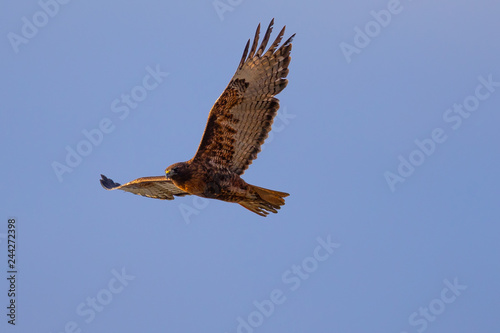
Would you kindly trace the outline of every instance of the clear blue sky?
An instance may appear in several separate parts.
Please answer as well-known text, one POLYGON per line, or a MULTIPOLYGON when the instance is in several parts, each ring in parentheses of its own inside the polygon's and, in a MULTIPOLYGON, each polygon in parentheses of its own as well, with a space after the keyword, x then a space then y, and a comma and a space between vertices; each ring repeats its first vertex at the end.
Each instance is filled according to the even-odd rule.
POLYGON ((500 141, 500 45, 498 41, 500 5, 495 1, 410 0, 344 1, 255 1, 233 0, 120 2, 34 0, 4 3, 0 11, 2 111, 0 115, 2 187, 0 213, 0 332, 202 332, 209 333, 320 332, 498 332, 499 295, 500 141), (286 24, 286 37, 295 32, 288 86, 280 95, 281 107, 272 135, 243 178, 251 184, 291 193, 280 213, 263 219, 238 205, 186 197, 167 202, 102 189, 98 181, 101 173, 121 183, 143 176, 162 175, 169 164, 191 158, 199 143, 210 107, 233 75, 244 47, 259 22, 266 26, 275 17, 274 35, 286 24), (15 217, 17 227, 16 326, 8 325, 7 220, 15 217))

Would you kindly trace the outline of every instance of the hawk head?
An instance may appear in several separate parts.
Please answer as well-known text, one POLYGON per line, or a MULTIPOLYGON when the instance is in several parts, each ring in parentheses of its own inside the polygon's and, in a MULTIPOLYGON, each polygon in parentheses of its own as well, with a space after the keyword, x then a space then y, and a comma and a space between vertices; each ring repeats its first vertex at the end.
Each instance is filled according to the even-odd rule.
POLYGON ((175 181, 184 181, 190 178, 191 173, 189 167, 189 165, 185 162, 181 162, 173 164, 166 168, 165 173, 166 178, 175 181))

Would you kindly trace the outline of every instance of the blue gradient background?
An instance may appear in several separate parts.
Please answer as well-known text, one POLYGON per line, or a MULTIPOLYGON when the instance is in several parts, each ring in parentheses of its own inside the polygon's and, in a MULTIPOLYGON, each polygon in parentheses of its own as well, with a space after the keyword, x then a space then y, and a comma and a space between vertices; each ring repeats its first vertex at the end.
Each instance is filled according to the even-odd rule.
POLYGON ((480 75, 500 82, 498 1, 401 0, 399 13, 348 63, 339 45, 343 42, 353 44, 355 27, 363 28, 374 19, 370 12, 386 9, 390 1, 232 1, 231 10, 219 16, 212 1, 68 2, 16 54, 7 37, 10 32, 21 34, 24 15, 30 20, 41 8, 36 0, 3 3, 0 10, 2 111, 0 117, 2 190, 0 196, 1 332, 63 332, 75 322, 75 332, 367 332, 499 332, 499 195, 500 87, 454 130, 443 118, 445 111, 474 94, 480 75), (244 47, 260 21, 265 26, 275 17, 274 35, 286 24, 286 37, 295 32, 288 86, 278 97, 289 118, 276 119, 273 137, 243 177, 248 183, 292 193, 280 213, 263 219, 235 204, 180 198, 173 201, 153 200, 121 192, 104 192, 98 181, 101 173, 121 183, 143 176, 162 175, 168 165, 191 158, 200 140, 209 110, 235 71, 244 47), (400 155, 406 158, 417 148, 414 141, 428 139, 435 128, 442 128, 448 138, 392 192, 383 175, 387 172, 397 173, 400 155), (16 327, 7 324, 6 235, 8 217, 17 218, 18 297, 16 327), (60 183, 51 163, 65 163, 66 146, 74 148, 106 117, 116 126, 60 183), (148 66, 170 73, 123 121, 110 107, 113 101, 142 83, 148 66), (98 295, 114 297, 92 318, 77 314, 77 306, 98 295), (255 314, 254 301, 263 302, 278 288, 286 299, 268 316, 255 314), (295 265, 316 264, 296 290, 282 278, 295 265), (312 260, 319 238, 341 244, 325 261, 312 260), (468 287, 449 304, 441 300, 446 281, 455 281, 468 287), (109 293, 109 282, 116 288, 113 270, 135 277, 118 294, 109 293), (428 320, 418 312, 431 305, 439 314, 428 320), (259 325, 238 328, 238 317, 248 322, 249 315, 259 325), (191 209, 189 217, 182 216, 181 209, 191 209))

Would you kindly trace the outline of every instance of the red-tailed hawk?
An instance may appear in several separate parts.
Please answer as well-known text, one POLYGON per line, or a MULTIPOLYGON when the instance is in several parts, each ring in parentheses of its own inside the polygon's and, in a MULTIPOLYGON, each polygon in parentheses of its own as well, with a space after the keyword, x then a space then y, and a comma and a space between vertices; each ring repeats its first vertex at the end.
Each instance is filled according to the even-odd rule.
POLYGON ((237 70, 227 87, 215 103, 210 112, 204 133, 197 151, 191 160, 174 164, 165 169, 165 176, 149 177, 140 178, 125 184, 121 185, 102 175, 101 184, 107 190, 118 189, 153 198, 172 200, 176 196, 193 195, 237 203, 261 216, 266 216, 269 212, 276 213, 285 202, 284 198, 290 194, 263 188, 248 184, 240 177, 256 157, 269 133, 271 126, 279 108, 279 100, 274 97, 286 87, 293 35, 280 46, 285 30, 285 26, 267 51, 265 50, 272 31, 273 18, 259 47, 258 42, 260 31, 260 23, 257 29, 253 43, 250 48, 250 39, 247 43, 237 70))

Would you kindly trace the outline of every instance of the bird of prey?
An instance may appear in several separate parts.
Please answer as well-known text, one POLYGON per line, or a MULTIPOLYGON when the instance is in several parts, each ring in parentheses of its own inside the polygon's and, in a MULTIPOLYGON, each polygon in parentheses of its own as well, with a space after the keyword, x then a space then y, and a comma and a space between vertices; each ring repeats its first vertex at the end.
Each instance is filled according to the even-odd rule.
POLYGON ((236 203, 261 216, 267 216, 270 212, 275 213, 284 203, 288 193, 271 190, 245 183, 241 176, 261 150, 261 146, 267 137, 279 107, 279 100, 274 96, 280 93, 287 85, 287 79, 293 35, 280 46, 285 30, 284 26, 269 48, 265 50, 271 35, 274 19, 270 23, 259 47, 260 23, 257 28, 253 43, 248 40, 240 62, 234 75, 228 85, 210 110, 207 123, 198 149, 193 158, 188 161, 173 164, 166 168, 165 176, 143 177, 121 185, 103 175, 100 181, 103 187, 108 190, 118 189, 152 198, 172 200, 176 196, 193 195, 236 203))

